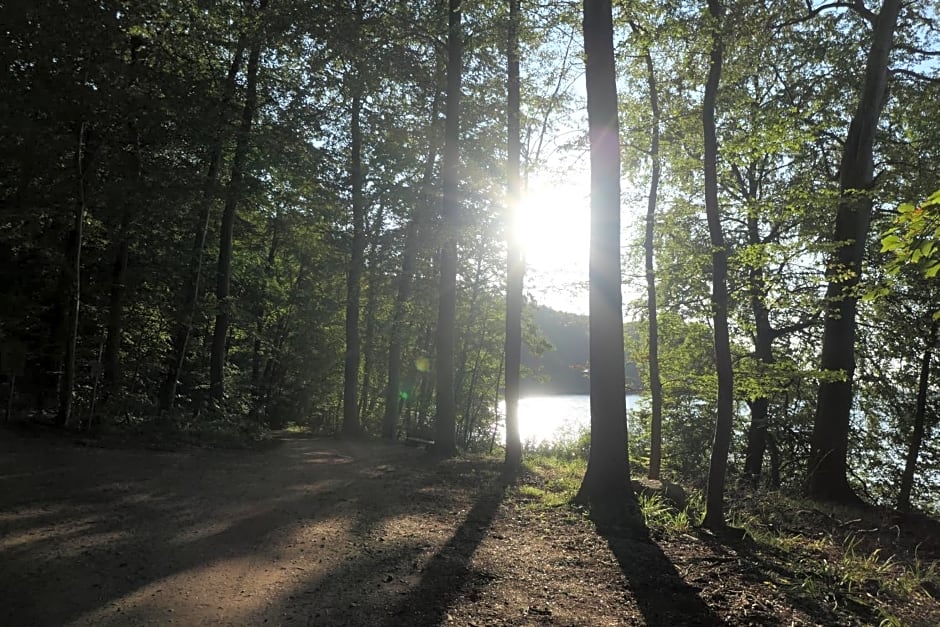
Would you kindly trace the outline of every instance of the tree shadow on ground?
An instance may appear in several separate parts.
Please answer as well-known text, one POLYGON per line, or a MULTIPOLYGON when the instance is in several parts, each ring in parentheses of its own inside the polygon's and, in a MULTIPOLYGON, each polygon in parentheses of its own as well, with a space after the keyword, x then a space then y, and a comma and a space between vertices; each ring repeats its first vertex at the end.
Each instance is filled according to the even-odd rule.
POLYGON ((789 581, 795 583, 777 586, 792 607, 801 608, 823 624, 846 624, 850 619, 860 620, 867 624, 876 624, 880 622, 880 618, 872 607, 861 603, 837 590, 831 591, 824 596, 832 601, 832 605, 824 601, 824 597, 809 591, 814 589, 795 584, 800 575, 786 566, 794 558, 780 549, 759 543, 749 536, 737 533, 702 537, 704 544, 719 554, 730 554, 738 558, 743 579, 758 587, 770 577, 784 582, 789 581))
POLYGON ((482 493, 464 521, 449 540, 431 559, 423 569, 420 582, 398 603, 384 623, 385 627, 437 625, 446 621, 447 611, 461 595, 470 595, 490 582, 491 576, 472 567, 473 556, 488 533, 505 495, 505 487, 501 485, 482 493))
POLYGON ((699 590, 685 582, 669 559, 658 545, 634 529, 626 529, 608 524, 606 520, 592 516, 597 531, 607 542, 627 580, 629 589, 648 626, 717 626, 726 624, 711 609, 698 594, 699 590))
MULTIPOLYGON (((337 442, 298 441, 273 453, 197 451, 167 454, 136 451, 86 449, 42 443, 5 443, 11 455, 0 458, 0 536, 0 587, 9 593, 10 602, 0 611, 0 624, 63 624, 95 615, 125 598, 123 614, 110 614, 109 624, 139 624, 152 619, 161 608, 178 608, 181 598, 149 597, 150 585, 173 590, 172 578, 228 562, 249 563, 262 568, 279 561, 285 538, 330 520, 354 520, 359 496, 380 491, 383 503, 368 522, 371 526, 409 510, 413 505, 392 490, 395 478, 390 471, 374 476, 376 466, 409 474, 415 465, 410 451, 380 444, 356 446, 337 442)), ((410 484, 417 492, 438 483, 439 477, 427 472, 410 484)), ((445 508, 451 506, 446 494, 437 494, 434 501, 445 508)))

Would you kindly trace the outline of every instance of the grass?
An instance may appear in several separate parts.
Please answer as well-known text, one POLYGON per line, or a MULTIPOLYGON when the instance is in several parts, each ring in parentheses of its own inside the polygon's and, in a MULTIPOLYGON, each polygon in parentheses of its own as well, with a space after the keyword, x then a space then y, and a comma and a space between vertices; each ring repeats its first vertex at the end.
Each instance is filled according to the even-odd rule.
POLYGON ((789 572, 793 577, 777 576, 777 583, 800 596, 834 609, 840 606, 852 605, 870 613, 880 626, 908 625, 913 616, 898 616, 925 604, 937 604, 936 594, 940 587, 940 574, 937 561, 922 560, 915 546, 912 555, 897 543, 900 533, 890 542, 887 524, 872 514, 812 502, 779 494, 746 497, 734 505, 728 514, 732 525, 744 529, 763 558, 775 564, 780 572, 789 572))
MULTIPOLYGON (((940 567, 936 560, 923 558, 918 545, 903 543, 903 538, 929 537, 928 532, 905 529, 903 536, 889 516, 825 505, 778 493, 758 493, 737 488, 728 494, 728 523, 745 531, 749 548, 735 549, 739 555, 796 603, 833 612, 828 621, 847 616, 884 627, 921 623, 922 608, 936 607, 940 596, 940 567)), ((515 494, 525 507, 540 510, 568 505, 576 494, 586 469, 586 461, 569 451, 529 454, 515 494)), ((691 491, 686 507, 679 509, 661 494, 639 494, 638 501, 646 523, 655 536, 681 547, 687 536, 695 536, 704 514, 703 494, 691 491)))
POLYGON ((661 494, 655 493, 653 494, 638 494, 638 502, 646 524, 650 530, 671 536, 690 533, 694 527, 699 525, 704 515, 704 509, 701 505, 701 498, 698 493, 689 498, 689 502, 683 509, 679 510, 661 494))
POLYGON ((536 455, 525 458, 523 478, 515 493, 530 507, 536 509, 564 506, 570 503, 576 494, 586 468, 586 462, 577 458, 572 459, 550 455, 536 455))

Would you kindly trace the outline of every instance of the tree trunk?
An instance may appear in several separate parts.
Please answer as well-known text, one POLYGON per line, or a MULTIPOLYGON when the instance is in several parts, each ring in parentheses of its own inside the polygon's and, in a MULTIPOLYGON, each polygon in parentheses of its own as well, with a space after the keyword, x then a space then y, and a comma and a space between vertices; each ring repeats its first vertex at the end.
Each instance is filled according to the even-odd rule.
MULTIPOLYGON (((754 347, 755 351, 754 356, 758 364, 758 376, 766 376, 774 363, 773 349, 774 332, 770 322, 769 311, 765 301, 766 292, 764 270, 762 266, 756 266, 750 269, 748 278, 752 313, 755 325, 754 347)), ((770 399, 767 395, 762 395, 750 401, 749 405, 751 419, 748 431, 744 474, 756 482, 761 475, 764 455, 766 449, 770 399)), ((753 246, 761 245, 757 215, 748 213, 748 243, 753 246)), ((756 186, 752 184, 749 195, 752 199, 756 194, 756 186)))
POLYGON ((715 118, 715 110, 723 63, 722 16, 723 10, 718 0, 709 0, 709 26, 712 31, 712 44, 709 73, 705 88, 702 113, 704 140, 704 166, 705 206, 712 250, 712 302, 714 326, 714 339, 718 389, 716 425, 708 478, 704 527, 718 529, 724 526, 723 502, 725 479, 733 425, 733 377, 728 322, 728 255, 722 230, 718 191, 717 165, 718 147, 715 118))
POLYGON ((644 240, 647 293, 649 382, 651 398, 650 459, 648 478, 656 480, 660 478, 662 455, 662 388, 659 370, 657 300, 654 255, 654 236, 658 191, 661 173, 660 140, 660 111, 657 85, 652 58, 648 47, 644 54, 646 63, 652 118, 650 153, 652 164, 650 187, 646 219, 645 242, 644 240))
POLYGON ((346 437, 354 437, 359 435, 361 430, 358 413, 358 384, 361 352, 359 323, 361 284, 364 263, 365 239, 365 209, 363 195, 362 147, 361 122, 362 102, 361 85, 357 84, 354 88, 356 92, 352 100, 351 129, 351 154, 350 169, 353 229, 350 258, 347 274, 347 292, 345 326, 346 347, 344 373, 342 434, 346 437))
POLYGON ((611 0, 583 0, 583 29, 586 60, 586 85, 590 148, 591 180, 591 246, 589 272, 589 289, 591 448, 586 472, 576 498, 577 502, 592 506, 598 513, 626 520, 636 515, 636 503, 630 480, 626 419, 625 378, 620 255, 620 151, 611 0))
POLYGON ((506 365, 505 411, 506 415, 506 450, 505 463, 508 470, 512 471, 522 463, 522 453, 518 413, 522 343, 522 313, 524 302, 524 289, 525 261, 519 233, 517 233, 515 216, 520 210, 521 185, 520 104, 520 60, 519 56, 520 0, 509 0, 508 65, 508 150, 507 169, 508 207, 506 225, 508 241, 505 353, 506 365))
POLYGON ((456 358, 455 373, 455 400, 462 402, 464 391, 464 381, 466 377, 469 354, 472 350, 471 344, 475 334, 474 330, 477 324, 477 318, 480 312, 480 297, 484 280, 485 258, 482 249, 478 255, 473 278, 464 282, 472 286, 468 301, 468 314, 465 320, 461 321, 461 327, 465 330, 454 343, 461 348, 456 358))
POLYGON ((435 438, 434 453, 441 457, 450 457, 456 453, 456 403, 454 391, 454 372, 457 256, 457 232, 460 207, 459 192, 459 134, 460 94, 462 75, 462 30, 461 26, 462 0, 449 0, 446 117, 444 155, 442 167, 443 189, 442 215, 443 245, 440 254, 440 283, 437 328, 436 389, 437 416, 435 422, 435 438))
POLYGON ((185 287, 183 301, 177 313, 173 338, 166 373, 158 401, 158 411, 162 413, 172 408, 175 403, 177 386, 185 360, 200 292, 206 241, 212 210, 216 195, 216 190, 223 149, 223 130, 225 109, 233 97, 237 78, 241 66, 246 38, 242 35, 237 44, 229 70, 220 104, 218 136, 211 150, 202 201, 195 217, 193 230, 194 238, 190 256, 190 265, 185 287))
POLYGON ((938 321, 934 320, 931 326, 924 352, 922 357, 913 427, 910 438, 904 469, 902 473, 897 504, 898 510, 906 512, 912 508, 910 500, 917 460, 924 439, 927 398, 928 394, 932 353, 937 340, 938 330, 938 321))
POLYGON ((64 273, 69 279, 70 300, 66 318, 67 322, 67 334, 63 362, 63 374, 60 381, 58 410, 55 423, 60 427, 68 426, 72 413, 76 366, 76 355, 81 299, 81 256, 83 244, 83 228, 86 210, 85 181, 85 157, 87 124, 82 122, 79 129, 78 146, 76 152, 76 171, 78 183, 78 201, 74 217, 70 240, 69 253, 64 273))
POLYGON ((861 502, 847 481, 847 457, 855 364, 857 289, 870 225, 872 202, 871 190, 874 186, 873 146, 879 118, 886 99, 889 57, 900 8, 900 0, 885 0, 875 22, 872 46, 869 52, 858 106, 850 125, 840 166, 840 190, 833 241, 837 247, 827 266, 828 285, 826 295, 827 310, 821 350, 821 370, 842 374, 842 380, 820 382, 812 437, 807 493, 809 497, 851 504, 861 502))
POLYGON ((263 387, 262 348, 266 314, 265 301, 267 297, 267 282, 274 278, 274 268, 280 241, 279 217, 276 211, 270 220, 271 240, 267 253, 264 271, 264 280, 257 296, 257 306, 255 326, 255 337, 253 343, 251 366, 250 386, 252 402, 251 413, 255 416, 260 416, 263 398, 263 387))
POLYGON ((251 46, 247 70, 246 96, 234 154, 231 173, 221 225, 216 288, 217 311, 213 335, 210 362, 210 398, 218 407, 222 404, 224 393, 224 370, 226 359, 226 346, 232 310, 230 299, 231 268, 233 247, 233 234, 238 202, 241 198, 253 121, 257 106, 257 83, 261 52, 261 41, 255 41, 251 46))
POLYGON ((384 225, 384 207, 380 207, 369 228, 368 265, 368 278, 366 282, 367 296, 365 311, 365 330, 362 343, 364 356, 362 383, 358 406, 360 421, 365 417, 370 416, 375 404, 375 397, 372 393, 376 354, 375 337, 378 324, 377 314, 379 301, 378 286, 382 273, 385 252, 381 244, 381 237, 384 225))
POLYGON ((122 212, 118 236, 118 243, 112 270, 112 278, 109 302, 109 311, 107 335, 103 360, 107 399, 108 403, 112 403, 120 397, 122 380, 120 353, 123 332, 124 308, 129 258, 129 233, 130 207, 125 207, 122 212))
MULTIPOLYGON (((104 352, 104 377, 106 386, 105 399, 111 405, 122 396, 122 380, 121 345, 123 337, 125 299, 129 259, 129 228, 134 204, 137 200, 132 194, 122 202, 120 221, 118 228, 116 253, 112 269, 112 279, 109 302, 109 315, 107 335, 104 352)), ((140 151, 140 135, 132 112, 128 124, 128 140, 134 146, 128 156, 128 162, 136 188, 140 189, 142 182, 142 163, 140 151)), ((137 53, 135 49, 131 55, 131 65, 136 75, 137 53)), ((94 407, 90 413, 89 426, 94 419, 94 407)), ((136 86, 140 83, 135 76, 132 84, 136 86)), ((96 374, 95 381, 96 389, 98 380, 96 374)), ((99 353, 99 364, 103 358, 99 353)))
POLYGON ((412 208, 412 214, 406 226, 405 239, 401 271, 398 278, 396 297, 393 310, 388 357, 388 371, 382 434, 385 439, 395 439, 397 434, 402 396, 401 383, 401 355, 404 341, 405 321, 407 306, 412 294, 419 244, 419 227, 431 202, 430 187, 433 179, 434 167, 439 147, 438 134, 436 130, 440 105, 440 90, 436 88, 432 104, 429 125, 429 144, 422 177, 421 192, 423 205, 420 212, 417 208, 412 208))

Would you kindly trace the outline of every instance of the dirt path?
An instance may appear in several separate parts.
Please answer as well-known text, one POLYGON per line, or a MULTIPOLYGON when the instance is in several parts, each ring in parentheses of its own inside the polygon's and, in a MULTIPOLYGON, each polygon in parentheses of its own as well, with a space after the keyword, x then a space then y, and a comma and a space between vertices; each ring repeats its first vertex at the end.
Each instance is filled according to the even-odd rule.
POLYGON ((467 625, 803 625, 817 622, 733 553, 692 538, 681 547, 600 536, 585 517, 568 508, 529 509, 498 486, 496 464, 461 459, 433 465, 421 451, 400 445, 346 444, 331 440, 295 439, 263 452, 197 450, 168 453, 80 447, 69 441, 32 440, 0 434, 0 625, 339 625, 368 626, 467 625))
POLYGON ((290 440, 266 452, 226 452, 201 450, 171 453, 83 448, 70 443, 6 439, 0 446, 0 586, 3 596, 0 625, 283 624, 366 624, 383 615, 420 577, 419 564, 460 520, 481 481, 469 480, 479 470, 466 463, 466 489, 448 489, 418 451, 401 446, 370 445, 363 449, 326 440, 290 440))

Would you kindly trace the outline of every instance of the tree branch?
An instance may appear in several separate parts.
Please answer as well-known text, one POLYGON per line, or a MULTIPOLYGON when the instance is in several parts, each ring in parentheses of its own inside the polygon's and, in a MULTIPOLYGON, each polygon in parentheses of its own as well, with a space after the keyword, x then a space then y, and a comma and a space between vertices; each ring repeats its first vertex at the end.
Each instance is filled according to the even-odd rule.
POLYGON ((812 0, 805 0, 805 6, 807 10, 807 14, 800 16, 775 24, 768 24, 772 28, 781 28, 795 25, 803 23, 817 16, 824 11, 839 8, 848 9, 853 11, 869 23, 869 25, 874 26, 877 15, 865 6, 863 0, 854 0, 850 2, 833 2, 821 5, 817 7, 812 7, 812 0))
POLYGON ((903 76, 927 83, 934 84, 940 83, 940 77, 932 77, 915 71, 902 68, 899 68, 890 70, 890 76, 893 78, 898 75, 903 76))

